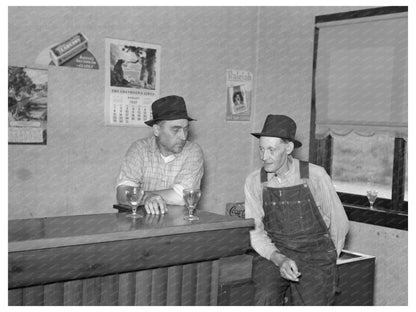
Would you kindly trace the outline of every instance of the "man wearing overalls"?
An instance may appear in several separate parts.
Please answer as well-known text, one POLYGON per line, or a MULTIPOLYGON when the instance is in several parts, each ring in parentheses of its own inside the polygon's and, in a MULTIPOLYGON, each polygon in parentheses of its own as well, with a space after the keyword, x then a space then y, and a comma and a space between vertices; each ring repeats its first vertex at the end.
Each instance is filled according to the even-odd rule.
POLYGON ((345 237, 348 231, 349 223, 343 207, 328 175, 323 168, 291 157, 292 151, 302 145, 295 137, 297 124, 289 117, 282 115, 268 115, 261 133, 252 133, 259 141, 260 155, 264 166, 248 176, 245 183, 245 218, 255 218, 255 229, 250 233, 251 245, 258 254, 253 259, 253 279, 255 287, 255 305, 284 305, 286 291, 290 288, 291 305, 332 305, 334 300, 337 275, 336 270, 336 261, 344 245, 345 237))

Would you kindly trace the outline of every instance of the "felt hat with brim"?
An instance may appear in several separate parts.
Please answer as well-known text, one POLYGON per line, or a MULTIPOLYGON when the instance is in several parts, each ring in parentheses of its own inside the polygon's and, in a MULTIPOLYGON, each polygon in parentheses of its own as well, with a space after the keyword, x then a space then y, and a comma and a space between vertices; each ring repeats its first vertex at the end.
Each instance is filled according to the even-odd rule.
POLYGON ((262 137, 260 136, 275 137, 288 140, 294 143, 295 148, 302 146, 302 143, 295 139, 296 131, 296 124, 294 120, 287 116, 283 115, 268 115, 265 122, 261 133, 250 133, 257 138, 262 137))
POLYGON ((151 120, 145 121, 145 124, 149 126, 153 126, 156 122, 164 120, 171 120, 186 119, 191 121, 196 120, 188 116, 186 107, 184 99, 182 97, 174 95, 170 95, 159 99, 152 103, 152 111, 153 119, 151 120))

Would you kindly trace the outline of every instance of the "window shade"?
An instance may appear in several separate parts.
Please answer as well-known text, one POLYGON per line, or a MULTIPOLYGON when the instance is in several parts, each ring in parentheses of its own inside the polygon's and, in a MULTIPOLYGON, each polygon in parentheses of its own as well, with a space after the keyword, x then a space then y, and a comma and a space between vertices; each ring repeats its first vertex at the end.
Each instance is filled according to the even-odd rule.
POLYGON ((319 33, 315 82, 316 102, 316 136, 321 137, 333 132, 339 135, 344 135, 353 131, 362 135, 371 135, 378 131, 388 131, 398 137, 407 137, 408 101, 407 91, 408 83, 408 39, 407 13, 398 13, 380 16, 353 19, 334 22, 318 23, 319 33))

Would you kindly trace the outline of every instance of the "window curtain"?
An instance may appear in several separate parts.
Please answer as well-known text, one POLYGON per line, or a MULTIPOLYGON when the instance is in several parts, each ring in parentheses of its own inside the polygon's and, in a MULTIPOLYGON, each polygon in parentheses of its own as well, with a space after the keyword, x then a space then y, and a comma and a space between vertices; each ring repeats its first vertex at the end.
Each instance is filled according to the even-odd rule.
POLYGON ((346 135, 353 131, 360 135, 371 136, 378 132, 387 132, 397 137, 407 138, 408 100, 408 25, 407 12, 321 23, 315 24, 319 31, 315 82, 316 102, 316 138, 322 138, 329 134, 346 135))

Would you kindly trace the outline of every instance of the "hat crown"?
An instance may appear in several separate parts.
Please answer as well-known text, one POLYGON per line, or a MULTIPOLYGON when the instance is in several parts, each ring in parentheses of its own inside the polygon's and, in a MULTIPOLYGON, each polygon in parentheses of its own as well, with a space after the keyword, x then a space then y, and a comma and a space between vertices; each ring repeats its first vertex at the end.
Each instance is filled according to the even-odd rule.
POLYGON ((287 116, 283 115, 268 115, 264 124, 263 128, 262 133, 274 134, 274 136, 279 137, 290 139, 294 139, 296 134, 296 124, 293 119, 287 116))
POLYGON ((185 102, 183 98, 179 96, 174 95, 168 96, 159 99, 152 103, 152 112, 154 120, 163 119, 163 116, 167 116, 173 113, 181 113, 187 115, 187 112, 185 102))
POLYGON ((190 121, 195 120, 188 116, 188 115, 184 99, 183 97, 175 95, 171 95, 158 99, 152 103, 152 111, 153 119, 145 122, 147 125, 152 126, 155 122, 163 120, 169 120, 186 119, 190 121))
POLYGON ((253 133, 251 134, 258 138, 262 136, 277 137, 282 139, 286 139, 293 142, 296 147, 300 147, 302 144, 295 139, 296 131, 297 127, 295 121, 291 118, 285 115, 273 115, 269 114, 266 119, 261 133, 253 133))

